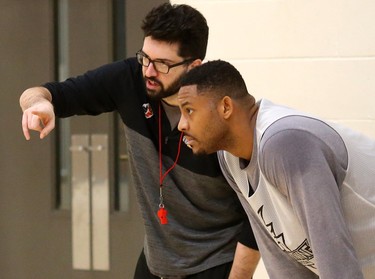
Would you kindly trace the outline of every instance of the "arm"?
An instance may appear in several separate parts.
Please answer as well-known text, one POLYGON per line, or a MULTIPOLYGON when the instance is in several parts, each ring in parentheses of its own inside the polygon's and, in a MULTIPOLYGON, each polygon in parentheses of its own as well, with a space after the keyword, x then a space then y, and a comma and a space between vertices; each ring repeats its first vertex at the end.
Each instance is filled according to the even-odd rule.
POLYGON ((42 139, 50 133, 54 129, 55 125, 55 116, 53 106, 51 102, 52 98, 50 92, 46 88, 42 87, 34 87, 28 89, 24 91, 20 98, 20 105, 23 112, 22 122, 22 126, 24 137, 25 135, 26 140, 30 140, 30 135, 29 130, 34 130, 40 132, 40 139, 42 139))
POLYGON ((320 278, 363 278, 361 270, 341 206, 340 188, 346 174, 347 160, 346 148, 338 134, 332 129, 322 122, 307 118, 301 118, 293 117, 290 121, 286 118, 271 126, 264 135, 261 150, 262 155, 260 160, 261 168, 270 182, 277 187, 279 191, 286 196, 307 235, 316 263, 320 278))
POLYGON ((249 279, 253 276, 258 263, 260 258, 260 255, 258 251, 248 247, 238 242, 236 250, 232 268, 228 279, 249 279))
MULTIPOLYGON (((249 279, 253 276, 258 263, 260 259, 260 255, 253 231, 251 227, 250 223, 246 215, 243 225, 242 230, 239 237, 239 241, 236 248, 234 259, 231 271, 228 279, 249 279)), ((226 162, 223 155, 223 152, 218 152, 217 154, 221 169, 224 176, 229 184, 237 194, 240 201, 243 199, 241 192, 238 188, 230 172, 227 168, 226 162)))
POLYGON ((237 244, 235 255, 232 268, 229 279, 247 279, 252 278, 260 258, 260 255, 258 251, 258 247, 255 238, 249 221, 245 215, 246 220, 244 221, 241 233, 239 237, 239 241, 237 244))

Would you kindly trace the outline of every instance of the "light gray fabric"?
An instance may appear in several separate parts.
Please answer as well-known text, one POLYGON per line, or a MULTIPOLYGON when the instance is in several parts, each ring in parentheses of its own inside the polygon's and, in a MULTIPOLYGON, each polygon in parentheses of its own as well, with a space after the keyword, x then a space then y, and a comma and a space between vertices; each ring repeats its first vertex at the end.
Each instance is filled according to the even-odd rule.
POLYGON ((226 152, 219 152, 219 161, 227 179, 238 194, 249 217, 266 267, 271 279, 319 278, 317 274, 323 279, 340 278, 373 278, 375 263, 375 201, 374 183, 375 179, 375 143, 347 129, 342 129, 338 126, 334 129, 321 120, 301 114, 297 111, 281 108, 263 99, 258 114, 256 134, 252 157, 249 163, 242 161, 226 152), (290 251, 286 248, 282 249, 281 240, 288 242, 288 235, 299 228, 306 237, 305 247, 290 251), (290 208, 284 212, 277 212, 281 217, 284 213, 285 218, 271 216, 274 220, 262 219, 260 215, 275 206, 270 204, 282 201, 290 208), (264 200, 259 210, 254 210, 250 205, 261 189, 260 187, 268 187, 272 197, 264 200), (298 225, 294 227, 281 227, 289 222, 291 218, 296 218, 298 225), (271 202, 274 189, 280 196, 271 202), (367 168, 361 173, 362 166, 367 164, 367 168), (302 264, 308 265, 315 273, 306 268, 302 264), (366 277, 362 276, 361 267, 366 277), (250 192, 247 187, 253 187, 250 192), (359 181, 358 177, 365 177, 359 181))

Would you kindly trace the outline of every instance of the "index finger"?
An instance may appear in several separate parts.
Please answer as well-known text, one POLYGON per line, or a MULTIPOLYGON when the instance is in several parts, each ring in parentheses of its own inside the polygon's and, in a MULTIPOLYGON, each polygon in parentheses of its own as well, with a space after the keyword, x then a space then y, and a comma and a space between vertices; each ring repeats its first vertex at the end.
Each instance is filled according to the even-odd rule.
POLYGON ((28 117, 27 113, 24 112, 22 118, 22 128, 24 136, 26 140, 30 140, 30 135, 28 127, 28 117))

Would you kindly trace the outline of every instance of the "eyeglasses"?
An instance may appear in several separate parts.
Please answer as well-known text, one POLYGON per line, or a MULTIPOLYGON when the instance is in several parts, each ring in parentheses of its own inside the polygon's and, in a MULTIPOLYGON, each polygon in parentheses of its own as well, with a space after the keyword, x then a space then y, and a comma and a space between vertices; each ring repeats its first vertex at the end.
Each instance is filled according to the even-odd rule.
POLYGON ((168 74, 170 69, 175 67, 189 63, 196 60, 192 58, 184 60, 180 62, 170 65, 166 64, 166 63, 161 61, 153 60, 146 54, 140 50, 136 53, 136 57, 139 64, 143 66, 147 67, 152 63, 156 71, 160 73, 167 74, 168 74))

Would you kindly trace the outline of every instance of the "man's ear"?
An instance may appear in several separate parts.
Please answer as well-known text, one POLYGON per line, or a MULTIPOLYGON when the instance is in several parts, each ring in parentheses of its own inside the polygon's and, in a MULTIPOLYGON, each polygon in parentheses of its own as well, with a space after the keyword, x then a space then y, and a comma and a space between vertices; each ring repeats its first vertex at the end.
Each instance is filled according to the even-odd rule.
POLYGON ((220 110, 219 110, 221 114, 224 119, 229 119, 231 115, 233 112, 233 100, 228 96, 224 96, 226 97, 223 97, 220 103, 220 110))
POLYGON ((195 67, 200 66, 202 64, 202 60, 200 59, 196 59, 191 63, 190 63, 188 67, 188 71, 195 67))

